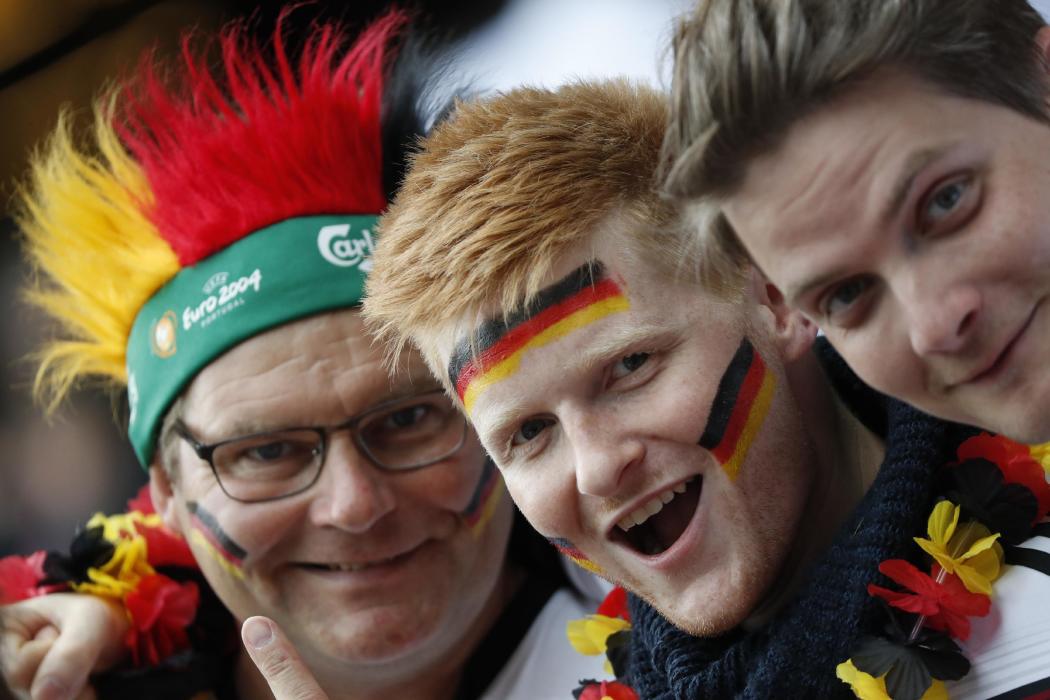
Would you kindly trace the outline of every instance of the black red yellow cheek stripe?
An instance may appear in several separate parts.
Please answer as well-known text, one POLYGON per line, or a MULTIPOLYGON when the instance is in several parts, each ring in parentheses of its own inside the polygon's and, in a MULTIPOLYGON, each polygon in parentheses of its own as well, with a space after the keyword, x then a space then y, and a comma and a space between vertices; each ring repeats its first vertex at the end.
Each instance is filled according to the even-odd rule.
POLYGON ((775 387, 775 378, 748 339, 744 338, 721 379, 716 395, 712 403, 707 425, 698 443, 711 452, 733 480, 734 479, 769 410, 775 387))
POLYGON ((191 523, 194 528, 190 536, 192 541, 204 549, 229 573, 238 578, 244 578, 241 568, 246 551, 231 538, 222 528, 215 517, 196 502, 191 501, 186 504, 191 516, 191 523))
POLYGON ((600 575, 602 574, 600 567, 589 559, 568 540, 563 538, 548 538, 548 540, 559 552, 569 558, 573 563, 590 572, 600 575))
POLYGON ((463 512, 463 516, 474 535, 479 534, 493 515, 499 502, 504 487, 502 479, 492 459, 486 459, 485 464, 476 489, 467 507, 463 512))
POLYGON ((454 350, 448 367, 449 377, 469 414, 477 396, 482 389, 514 374, 519 366, 522 355, 530 349, 540 347, 584 326, 611 314, 627 310, 629 302, 616 282, 607 276, 601 261, 592 261, 583 265, 553 285, 542 290, 521 310, 506 318, 495 319, 483 323, 471 339, 465 339, 454 350))

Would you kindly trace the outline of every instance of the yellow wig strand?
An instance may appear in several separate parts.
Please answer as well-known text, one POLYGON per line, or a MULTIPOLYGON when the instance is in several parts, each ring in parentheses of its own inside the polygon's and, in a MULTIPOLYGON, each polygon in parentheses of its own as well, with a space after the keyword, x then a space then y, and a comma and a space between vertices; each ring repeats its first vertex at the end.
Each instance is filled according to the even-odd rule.
POLYGON ((56 130, 31 161, 30 182, 19 191, 20 209, 16 217, 24 237, 26 254, 34 270, 34 279, 26 297, 58 323, 58 336, 45 344, 40 353, 33 394, 52 412, 67 394, 85 378, 94 377, 116 389, 126 386, 125 349, 134 318, 146 301, 180 269, 175 254, 142 212, 152 199, 142 171, 126 152, 112 126, 113 99, 97 102, 94 111, 94 154, 79 150, 73 139, 70 115, 61 114, 56 130))

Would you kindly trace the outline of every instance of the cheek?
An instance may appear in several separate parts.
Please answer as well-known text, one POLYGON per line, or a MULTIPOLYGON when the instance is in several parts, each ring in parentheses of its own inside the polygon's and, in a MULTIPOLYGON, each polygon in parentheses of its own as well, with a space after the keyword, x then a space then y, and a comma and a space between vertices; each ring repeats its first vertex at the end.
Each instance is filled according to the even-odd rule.
POLYGON ((253 505, 234 502, 216 489, 197 500, 187 499, 185 503, 184 531, 199 560, 206 561, 228 578, 243 580, 245 569, 254 567, 256 562, 293 532, 296 520, 296 503, 253 505))

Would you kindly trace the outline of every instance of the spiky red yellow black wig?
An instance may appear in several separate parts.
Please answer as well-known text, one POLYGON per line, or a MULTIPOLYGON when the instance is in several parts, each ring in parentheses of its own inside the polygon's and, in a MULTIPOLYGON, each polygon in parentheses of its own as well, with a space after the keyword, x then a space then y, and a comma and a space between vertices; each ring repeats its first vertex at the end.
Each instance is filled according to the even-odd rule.
POLYGON ((35 391, 53 408, 80 380, 97 376, 118 390, 127 384, 126 347, 135 318, 142 306, 183 267, 198 261, 261 228, 285 219, 316 214, 378 214, 383 210, 404 166, 405 148, 422 127, 418 88, 423 76, 418 43, 401 41, 405 14, 395 11, 378 20, 351 45, 341 30, 329 25, 316 26, 294 59, 283 41, 280 22, 269 53, 250 41, 243 23, 231 25, 218 36, 221 61, 217 71, 207 67, 205 55, 184 42, 181 64, 164 74, 146 61, 136 77, 98 101, 92 143, 85 149, 74 142, 68 118, 33 160, 32 178, 23 190, 18 219, 35 273, 29 297, 58 322, 59 335, 42 349, 35 391), (395 65, 391 47, 403 45, 395 65))
POLYGON ((297 61, 290 59, 278 24, 270 58, 246 39, 243 25, 234 25, 220 35, 221 73, 217 78, 186 40, 183 44, 184 68, 169 79, 161 79, 152 63, 145 63, 137 79, 123 89, 117 129, 145 174, 154 198, 145 211, 184 266, 193 264, 252 232, 290 217, 317 214, 379 214, 386 206, 382 177, 381 118, 384 75, 391 39, 405 21, 405 14, 394 10, 376 22, 345 54, 341 54, 344 37, 330 25, 321 26, 309 37, 297 61))

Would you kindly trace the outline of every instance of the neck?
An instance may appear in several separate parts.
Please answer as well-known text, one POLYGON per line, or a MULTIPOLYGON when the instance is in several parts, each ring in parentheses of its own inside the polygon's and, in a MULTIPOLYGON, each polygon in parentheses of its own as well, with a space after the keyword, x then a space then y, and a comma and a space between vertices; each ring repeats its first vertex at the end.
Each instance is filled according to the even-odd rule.
MULTIPOLYGON (((365 671, 360 666, 329 659, 321 663, 310 663, 309 667, 316 680, 330 700, 390 700, 394 698, 410 698, 422 700, 452 700, 459 685, 462 670, 480 642, 492 627, 524 580, 524 574, 511 568, 508 563, 504 568, 491 595, 465 637, 451 645, 446 653, 435 657, 428 663, 420 664, 411 658, 389 663, 381 664, 381 668, 372 667, 365 671)), ((235 673, 238 698, 245 700, 272 700, 273 696, 266 682, 245 652, 238 657, 235 673)))
POLYGON ((814 561, 829 546, 844 522, 857 506, 874 479, 884 456, 883 442, 856 419, 835 392, 823 371, 815 354, 811 352, 785 368, 788 385, 800 407, 814 462, 810 494, 798 525, 792 548, 787 555, 781 569, 784 573, 771 588, 771 592, 744 624, 752 629, 765 624, 797 591, 814 561))

